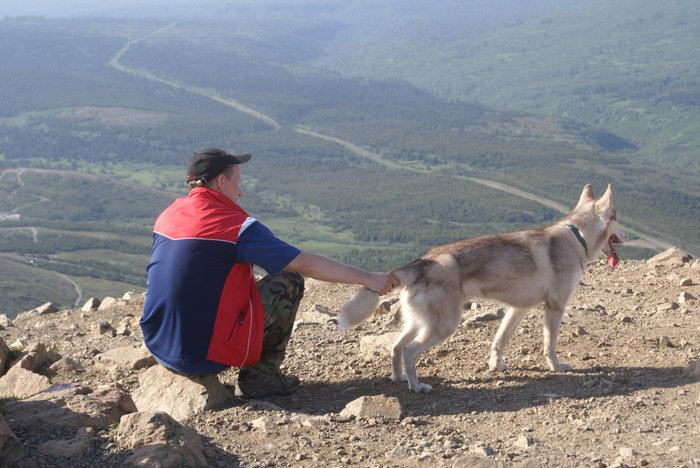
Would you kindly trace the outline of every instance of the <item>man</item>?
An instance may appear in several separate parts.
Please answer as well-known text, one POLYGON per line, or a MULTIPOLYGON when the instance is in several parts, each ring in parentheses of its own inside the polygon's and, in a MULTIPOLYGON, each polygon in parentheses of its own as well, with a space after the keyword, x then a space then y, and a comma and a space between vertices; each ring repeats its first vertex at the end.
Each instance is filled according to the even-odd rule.
POLYGON ((326 257, 302 251, 278 239, 261 223, 247 214, 236 202, 241 195, 241 165, 251 159, 250 153, 234 155, 218 148, 208 148, 193 154, 188 167, 189 196, 178 199, 159 215, 154 228, 152 257, 148 267, 147 293, 141 325, 146 345, 156 359, 170 369, 183 374, 198 374, 218 372, 232 366, 240 368, 235 395, 246 398, 289 394, 298 388, 299 379, 291 375, 282 375, 280 369, 304 287, 303 275, 324 281, 362 285, 383 295, 398 284, 390 274, 370 272, 338 262, 326 257), (253 264, 267 270, 268 276, 257 282, 253 275, 253 264))

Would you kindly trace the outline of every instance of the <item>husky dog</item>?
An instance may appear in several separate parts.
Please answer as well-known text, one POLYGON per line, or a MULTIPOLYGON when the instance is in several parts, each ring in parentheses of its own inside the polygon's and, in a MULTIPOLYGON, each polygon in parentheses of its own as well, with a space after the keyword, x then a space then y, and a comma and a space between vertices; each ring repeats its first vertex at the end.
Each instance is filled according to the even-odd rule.
MULTIPOLYGON (((544 354, 550 371, 569 371, 572 367, 558 361, 556 350, 559 328, 566 304, 582 277, 585 265, 595 259, 601 251, 607 256, 609 265, 615 267, 620 261, 612 244, 626 241, 624 233, 619 229, 610 184, 601 199, 595 199, 592 187, 589 183, 584 187, 575 209, 565 218, 550 226, 500 235, 489 235, 434 247, 423 256, 392 271, 402 289, 400 297, 403 329, 391 352, 392 366, 392 380, 408 381, 409 390, 428 393, 433 387, 418 381, 415 365, 420 353, 448 338, 461 323, 463 303, 472 298, 488 298, 510 305, 491 346, 489 366, 492 371, 503 371, 509 368, 502 358, 504 349, 529 308, 544 303, 544 354)), ((355 326, 370 316, 378 305, 379 294, 363 287, 343 306, 339 314, 338 329, 343 331, 355 326)))

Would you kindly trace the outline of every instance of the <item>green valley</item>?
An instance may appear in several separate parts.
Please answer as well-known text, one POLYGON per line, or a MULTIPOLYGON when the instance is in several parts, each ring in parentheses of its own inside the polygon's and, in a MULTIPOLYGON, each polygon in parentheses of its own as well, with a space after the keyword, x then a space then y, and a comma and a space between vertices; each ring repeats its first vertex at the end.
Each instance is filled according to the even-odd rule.
MULTIPOLYGON (((555 220, 573 206, 584 183, 591 183, 600 194, 610 182, 622 224, 635 241, 621 249, 624 258, 644 258, 671 244, 700 255, 700 182, 696 161, 660 143, 664 134, 651 119, 644 138, 618 125, 564 109, 586 107, 556 93, 508 94, 505 72, 481 57, 480 79, 493 88, 454 87, 466 73, 449 53, 472 35, 431 36, 418 44, 409 35, 383 36, 388 30, 376 28, 360 40, 363 15, 343 15, 360 6, 331 2, 322 10, 300 0, 313 13, 303 17, 274 3, 266 7, 242 9, 239 16, 159 20, 92 18, 50 19, 26 17, 0 19, 0 186, 6 196, 0 198, 0 312, 11 316, 49 301, 68 308, 91 296, 117 295, 144 288, 153 222, 158 213, 176 197, 185 195, 184 173, 187 160, 196 149, 212 146, 253 153, 253 161, 245 165, 243 207, 289 243, 363 267, 386 270, 419 255, 433 245, 474 236, 542 226, 555 220), (392 45, 414 51, 415 61, 430 55, 430 67, 419 67, 405 57, 391 66, 385 48, 392 45), (651 147, 659 150, 658 161, 648 156, 651 147)), ((596 2, 571 1, 533 13, 526 20, 502 19, 498 42, 480 30, 484 55, 539 25, 553 24, 551 35, 564 26, 568 12, 596 2)), ((668 119, 684 120, 690 127, 697 113, 685 105, 678 116, 669 110, 668 119)), ((527 89, 543 86, 538 77, 524 72, 517 77, 527 89)), ((692 140, 678 137, 679 146, 699 149, 692 140)), ((689 91, 694 85, 685 71, 679 79, 689 91)), ((606 80, 587 78, 591 90, 606 80)), ((649 103, 644 112, 660 112, 661 107, 649 103)), ((555 79, 556 89, 576 94, 555 79)), ((514 64, 524 59, 517 54, 509 59, 514 64)), ((601 104, 591 93, 592 109, 601 104)))

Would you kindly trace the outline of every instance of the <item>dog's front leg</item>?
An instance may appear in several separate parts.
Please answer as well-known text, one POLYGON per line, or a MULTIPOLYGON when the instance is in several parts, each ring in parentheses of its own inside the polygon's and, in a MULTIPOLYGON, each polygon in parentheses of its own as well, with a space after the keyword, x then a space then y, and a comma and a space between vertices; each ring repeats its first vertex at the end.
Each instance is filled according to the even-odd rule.
POLYGON ((496 334, 491 346, 491 352, 489 362, 489 368, 492 372, 501 371, 506 371, 509 367, 502 359, 504 350, 525 314, 528 309, 520 309, 510 308, 507 312, 496 334))
POLYGON ((544 353, 549 369, 555 372, 565 372, 572 369, 571 365, 559 362, 556 352, 559 330, 564 311, 564 307, 553 307, 545 304, 544 323, 543 335, 544 341, 544 353))

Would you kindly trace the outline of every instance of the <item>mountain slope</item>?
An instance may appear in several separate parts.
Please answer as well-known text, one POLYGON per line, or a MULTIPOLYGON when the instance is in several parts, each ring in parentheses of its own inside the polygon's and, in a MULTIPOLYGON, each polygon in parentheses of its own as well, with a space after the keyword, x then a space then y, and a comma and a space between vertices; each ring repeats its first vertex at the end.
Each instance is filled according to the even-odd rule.
MULTIPOLYGON (((510 231, 544 225, 560 216, 556 211, 533 200, 544 198, 572 207, 583 184, 591 182, 599 192, 612 182, 622 223, 633 231, 644 232, 695 253, 700 245, 700 182, 694 175, 643 164, 630 157, 624 138, 569 119, 493 109, 481 104, 443 100, 404 81, 355 79, 308 66, 338 32, 337 4, 308 19, 283 9, 272 17, 243 15, 213 23, 78 19, 53 21, 35 18, 1 20, 0 79, 0 168, 7 169, 0 180, 5 197, 0 200, 0 211, 21 215, 22 219, 1 221, 0 251, 22 255, 79 283, 86 294, 103 292, 114 282, 119 290, 142 285, 152 222, 167 201, 185 192, 181 174, 193 149, 211 146, 254 152, 254 162, 246 166, 244 207, 271 226, 279 236, 305 248, 369 268, 387 269, 425 252, 432 245, 488 233, 510 231), (477 182, 505 184, 531 196, 512 195, 477 182), (101 174, 99 178, 83 178, 77 172, 101 174), (63 172, 22 171, 22 167, 63 172)), ((623 253, 627 257, 647 257, 654 251, 635 249, 623 253)), ((70 282, 64 282, 71 298, 76 293, 70 282)), ((39 295, 25 310, 45 301, 39 295)))
MULTIPOLYGON (((700 40, 700 4, 678 0, 666 2, 594 0, 534 11, 515 20, 505 14, 481 27, 474 25, 479 16, 468 2, 459 13, 455 4, 447 3, 454 13, 453 20, 433 21, 432 15, 418 16, 408 4, 387 13, 406 19, 403 23, 381 27, 378 22, 361 25, 352 23, 336 37, 315 62, 347 74, 378 78, 401 78, 446 98, 480 102, 497 107, 567 117, 616 134, 639 149, 633 155, 648 161, 699 172, 700 161, 697 157, 700 141, 697 130, 700 125, 700 68, 696 54, 696 45, 700 40), (410 18, 414 24, 406 28, 410 18)), ((517 2, 505 2, 501 6, 517 8, 517 2)))

